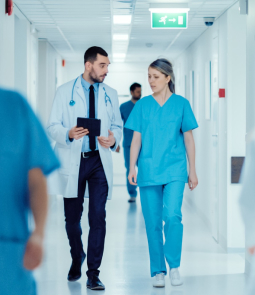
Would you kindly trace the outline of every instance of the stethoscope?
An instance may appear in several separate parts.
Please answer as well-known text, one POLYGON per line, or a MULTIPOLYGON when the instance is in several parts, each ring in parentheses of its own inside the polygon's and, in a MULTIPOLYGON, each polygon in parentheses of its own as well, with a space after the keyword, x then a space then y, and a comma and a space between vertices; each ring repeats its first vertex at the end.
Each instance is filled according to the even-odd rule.
POLYGON ((73 85, 72 91, 72 95, 71 99, 69 103, 70 106, 74 106, 75 105, 75 101, 73 99, 74 88, 77 81, 79 77, 77 77, 73 85))
MULTIPOLYGON (((112 112, 112 116, 109 116, 113 122, 115 119, 115 114, 114 116, 113 106, 110 98, 107 93, 105 89, 105 87, 103 87, 103 89, 105 93, 105 103, 107 110, 109 109, 108 104, 110 107, 112 112)), ((70 106, 74 106, 75 104, 75 102, 73 98, 74 92, 74 88, 76 83, 79 78, 80 77, 77 77, 73 85, 72 91, 72 95, 71 99, 69 103, 70 106)))

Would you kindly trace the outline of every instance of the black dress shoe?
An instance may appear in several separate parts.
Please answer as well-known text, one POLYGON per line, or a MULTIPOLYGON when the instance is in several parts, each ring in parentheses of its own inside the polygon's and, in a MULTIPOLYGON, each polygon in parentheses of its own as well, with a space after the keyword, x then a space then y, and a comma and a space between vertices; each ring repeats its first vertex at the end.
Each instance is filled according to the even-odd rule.
POLYGON ((98 276, 95 276, 88 278, 87 283, 87 288, 93 290, 105 290, 105 286, 103 284, 100 280, 98 276))
POLYGON ((70 281, 74 281, 78 280, 81 276, 81 268, 83 263, 85 259, 85 254, 84 257, 76 259, 73 259, 72 264, 69 271, 67 279, 70 281))

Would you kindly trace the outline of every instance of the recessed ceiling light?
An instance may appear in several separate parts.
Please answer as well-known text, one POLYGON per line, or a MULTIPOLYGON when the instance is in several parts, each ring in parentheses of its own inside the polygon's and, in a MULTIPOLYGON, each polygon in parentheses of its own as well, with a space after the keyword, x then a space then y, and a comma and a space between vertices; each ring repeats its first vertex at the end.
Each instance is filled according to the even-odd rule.
POLYGON ((122 40, 120 41, 128 40, 128 34, 113 34, 113 40, 122 40))
POLYGON ((113 58, 116 59, 125 59, 126 55, 125 53, 113 53, 113 58))
POLYGON ((121 63, 125 62, 125 59, 113 59, 113 62, 117 63, 121 63))
POLYGON ((132 15, 114 15, 113 18, 113 23, 116 24, 131 24, 132 19, 132 15))

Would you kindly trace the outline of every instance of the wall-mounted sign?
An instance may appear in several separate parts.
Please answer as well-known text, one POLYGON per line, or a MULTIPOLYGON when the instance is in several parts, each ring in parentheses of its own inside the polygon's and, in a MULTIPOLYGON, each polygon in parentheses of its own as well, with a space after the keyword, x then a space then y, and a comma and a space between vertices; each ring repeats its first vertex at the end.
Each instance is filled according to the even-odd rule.
POLYGON ((187 29, 188 25, 188 13, 189 9, 150 9, 151 13, 151 25, 152 29, 187 29))

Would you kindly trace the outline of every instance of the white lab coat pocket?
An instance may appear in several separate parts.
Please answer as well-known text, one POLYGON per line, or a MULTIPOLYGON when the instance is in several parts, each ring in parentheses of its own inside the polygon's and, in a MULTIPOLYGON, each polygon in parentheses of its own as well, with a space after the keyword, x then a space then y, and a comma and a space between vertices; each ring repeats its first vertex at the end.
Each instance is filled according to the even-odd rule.
POLYGON ((70 147, 64 148, 57 147, 56 146, 55 151, 60 161, 61 165, 60 169, 58 171, 60 174, 69 175, 70 171, 71 150, 70 147))

